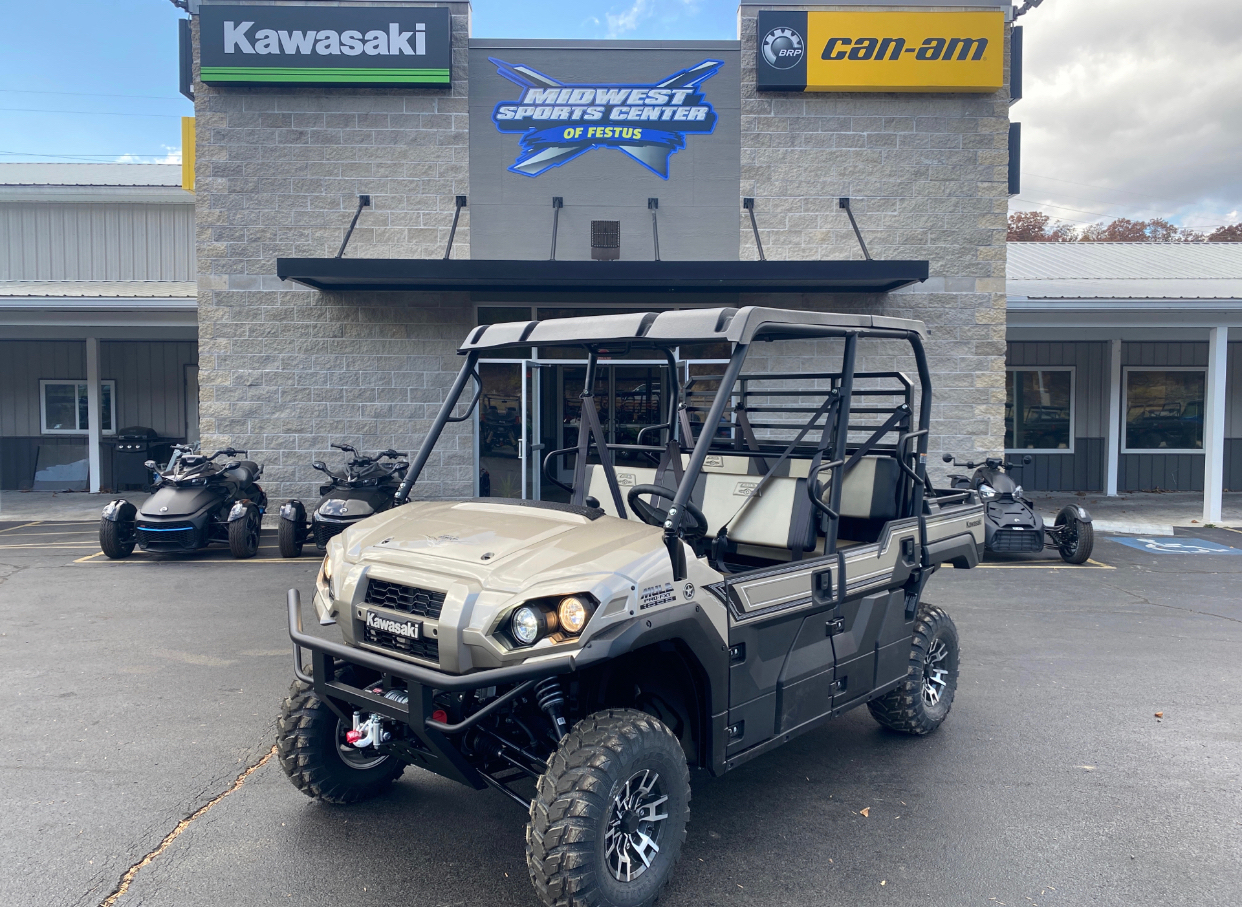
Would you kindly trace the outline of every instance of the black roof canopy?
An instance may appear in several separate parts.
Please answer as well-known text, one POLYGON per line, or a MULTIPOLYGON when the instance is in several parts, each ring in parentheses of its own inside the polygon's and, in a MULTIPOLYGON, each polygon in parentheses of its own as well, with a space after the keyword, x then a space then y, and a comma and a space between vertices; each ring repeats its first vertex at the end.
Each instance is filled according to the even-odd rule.
POLYGON ((719 292, 742 293, 882 293, 925 280, 929 272, 928 262, 915 260, 741 261, 604 261, 277 258, 277 276, 323 291, 439 291, 640 292, 657 294, 719 292))

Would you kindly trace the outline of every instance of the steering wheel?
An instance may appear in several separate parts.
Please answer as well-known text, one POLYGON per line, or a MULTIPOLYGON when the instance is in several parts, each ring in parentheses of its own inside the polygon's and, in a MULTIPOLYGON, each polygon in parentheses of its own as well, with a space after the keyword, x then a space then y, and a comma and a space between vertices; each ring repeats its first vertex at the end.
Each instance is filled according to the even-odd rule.
MULTIPOLYGON (((662 527, 667 518, 667 512, 641 500, 641 496, 649 495, 673 501, 675 494, 674 490, 658 485, 636 485, 627 493, 627 502, 630 508, 646 524, 662 527)), ((688 500, 685 505, 685 511, 694 519, 694 525, 685 530, 685 537, 692 540, 703 538, 707 533, 709 526, 707 519, 699 508, 688 500)))

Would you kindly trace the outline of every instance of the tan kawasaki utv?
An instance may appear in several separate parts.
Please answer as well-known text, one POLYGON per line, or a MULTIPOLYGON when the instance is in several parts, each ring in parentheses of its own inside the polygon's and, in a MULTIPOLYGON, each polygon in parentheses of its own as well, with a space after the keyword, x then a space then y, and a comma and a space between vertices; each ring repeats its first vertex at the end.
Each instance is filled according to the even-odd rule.
POLYGON ((411 764, 478 789, 495 788, 527 809, 526 861, 534 887, 546 905, 646 905, 656 900, 679 858, 689 819, 689 765, 718 776, 859 705, 893 730, 920 735, 936 730, 950 711, 958 677, 958 634, 947 613, 920 600, 937 565, 975 566, 983 544, 982 507, 971 492, 937 493, 924 475, 932 397, 921 322, 748 307, 560 319, 478 327, 459 349, 465 361, 390 510, 350 527, 330 542, 313 598, 320 623, 340 626, 341 643, 303 633, 298 591, 288 593, 296 678, 278 727, 280 763, 300 791, 331 803, 350 803, 380 794, 411 764), (470 382, 479 383, 476 359, 532 346, 570 348, 588 356, 577 445, 546 455, 546 476, 566 490, 567 502, 491 498, 406 502, 447 422, 470 382), (598 356, 647 351, 670 370, 668 420, 643 432, 652 444, 607 444, 593 395, 598 356), (748 357, 769 364, 785 344, 810 342, 840 369, 818 374, 744 373, 748 357), (905 341, 917 368, 917 381, 899 372, 856 372, 860 344, 905 341), (731 352, 727 363, 682 383, 677 352, 706 342, 731 352))

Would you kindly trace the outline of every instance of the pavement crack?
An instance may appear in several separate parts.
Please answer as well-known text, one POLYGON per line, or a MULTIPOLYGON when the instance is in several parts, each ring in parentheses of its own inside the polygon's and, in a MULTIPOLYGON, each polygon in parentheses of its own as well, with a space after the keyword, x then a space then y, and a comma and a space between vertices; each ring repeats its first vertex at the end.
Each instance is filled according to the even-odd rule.
POLYGON ((1236 623, 1242 623, 1242 619, 1235 618, 1225 615, 1153 601, 1140 594, 1118 586, 1107 583, 1101 583, 1106 587, 1131 597, 1141 603, 1154 607, 1214 618, 1236 623))
POLYGON ((277 753, 277 748, 274 744, 271 749, 259 760, 245 769, 232 783, 229 787, 180 821, 162 840, 159 845, 127 869, 122 875, 115 889, 100 903, 99 907, 112 907, 128 890, 138 872, 156 859, 196 820, 206 813, 215 805, 242 786, 250 776, 268 762, 277 753))
POLYGON ((0 584, 2 584, 9 578, 24 569, 25 565, 20 565, 4 564, 0 563, 0 584))

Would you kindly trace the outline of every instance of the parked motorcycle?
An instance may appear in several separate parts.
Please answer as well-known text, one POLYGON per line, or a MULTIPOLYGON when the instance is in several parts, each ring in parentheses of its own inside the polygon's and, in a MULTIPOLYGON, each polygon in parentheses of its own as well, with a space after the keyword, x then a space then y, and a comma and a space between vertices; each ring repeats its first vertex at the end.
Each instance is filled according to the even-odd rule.
POLYGON ((363 456, 349 444, 331 444, 332 447, 354 455, 346 464, 344 474, 333 473, 322 461, 314 461, 312 467, 326 474, 330 481, 320 488, 321 497, 308 521, 304 504, 299 500, 289 500, 281 506, 278 533, 279 549, 282 556, 288 558, 300 556, 305 543, 312 537, 317 548, 323 551, 330 539, 353 523, 391 508, 395 493, 409 465, 405 454, 391 449, 380 452, 374 457, 363 456))
POLYGON ((238 459, 249 452, 225 447, 209 457, 193 451, 189 445, 174 445, 173 457, 163 473, 152 459, 143 464, 156 476, 155 490, 140 509, 126 499, 114 499, 104 508, 100 525, 100 547, 109 559, 128 558, 136 546, 145 551, 188 551, 200 549, 214 542, 227 543, 234 558, 252 558, 258 551, 262 515, 267 507, 267 497, 258 482, 264 467, 250 460, 238 459))
POLYGON ((1088 560, 1093 550, 1092 517, 1085 508, 1075 505, 1066 505, 1058 514, 1052 527, 1047 526, 1030 501, 1008 473, 1013 467, 1031 465, 1032 456, 1024 456, 1022 464, 1006 463, 1003 458, 987 458, 982 465, 973 461, 959 462, 950 454, 943 454, 944 462, 974 470, 973 476, 950 474, 953 489, 973 490, 985 506, 985 546, 988 551, 1003 554, 1040 551, 1046 547, 1057 549, 1062 559, 1071 564, 1082 564, 1088 560))

